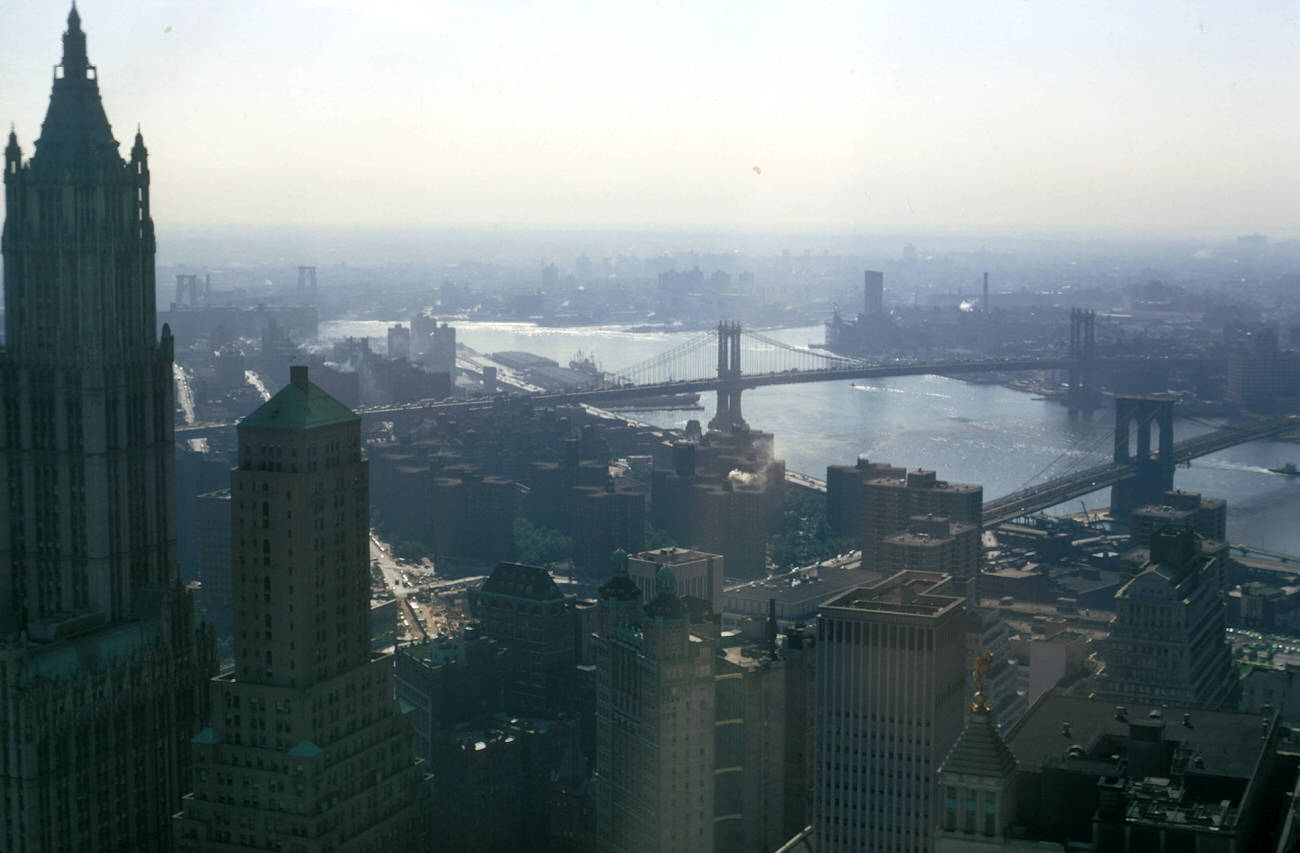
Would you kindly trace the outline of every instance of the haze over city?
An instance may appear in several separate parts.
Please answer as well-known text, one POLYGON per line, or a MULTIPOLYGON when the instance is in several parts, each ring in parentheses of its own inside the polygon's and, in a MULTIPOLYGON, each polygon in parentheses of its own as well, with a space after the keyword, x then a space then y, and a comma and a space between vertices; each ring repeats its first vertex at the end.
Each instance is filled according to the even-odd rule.
POLYGON ((92 0, 80 9, 19 5, 0 34, 0 91, 16 125, 4 141, 0 427, 0 852, 475 853, 1300 853, 1300 233, 1296 226, 1295 16, 1277 6, 970 4, 545 4, 144 2, 120 9, 92 0))
MULTIPOLYGON (((87 0, 92 60, 106 70, 102 95, 119 141, 128 139, 138 121, 156 149, 156 209, 169 227, 198 224, 679 228, 1035 230, 1231 236, 1252 231, 1294 235, 1300 177, 1290 163, 1300 143, 1295 62, 1300 26, 1294 2, 930 3, 425 3, 403 0, 350 3, 333 0, 241 4, 155 0, 126 4, 87 0)), ((62 26, 61 3, 8 3, 0 50, 0 92, 21 141, 37 137, 52 62, 49 41, 28 36, 62 26)))

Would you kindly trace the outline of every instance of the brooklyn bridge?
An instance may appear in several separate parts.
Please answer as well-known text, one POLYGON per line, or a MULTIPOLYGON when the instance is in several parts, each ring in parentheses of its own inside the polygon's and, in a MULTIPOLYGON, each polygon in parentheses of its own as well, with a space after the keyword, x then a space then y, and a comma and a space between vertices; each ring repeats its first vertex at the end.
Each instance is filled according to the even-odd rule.
MULTIPOLYGON (((716 392, 717 402, 710 428, 726 432, 746 428, 741 401, 743 391, 766 386, 924 375, 956 376, 991 372, 1062 371, 1067 377, 1066 401, 1073 405, 1095 407, 1097 396, 1094 375, 1103 368, 1193 368, 1204 365, 1204 359, 1169 356, 1106 356, 1097 354, 1084 312, 1075 312, 1069 351, 1063 355, 937 361, 856 359, 823 350, 795 346, 728 322, 642 362, 604 374, 586 386, 548 392, 512 391, 510 398, 526 398, 535 404, 601 404, 644 397, 685 393, 716 392)), ((1174 401, 1157 397, 1117 397, 1113 455, 1108 463, 1059 475, 984 504, 984 522, 990 525, 1029 515, 1101 489, 1112 487, 1112 513, 1123 516, 1133 507, 1153 502, 1173 486, 1174 472, 1178 464, 1230 447, 1300 428, 1300 419, 1290 416, 1234 424, 1175 444, 1173 434, 1174 401)), ((411 423, 440 411, 500 406, 502 394, 467 399, 427 401, 359 409, 364 419, 411 423)), ((234 424, 177 424, 176 439, 212 437, 232 429, 234 424)))

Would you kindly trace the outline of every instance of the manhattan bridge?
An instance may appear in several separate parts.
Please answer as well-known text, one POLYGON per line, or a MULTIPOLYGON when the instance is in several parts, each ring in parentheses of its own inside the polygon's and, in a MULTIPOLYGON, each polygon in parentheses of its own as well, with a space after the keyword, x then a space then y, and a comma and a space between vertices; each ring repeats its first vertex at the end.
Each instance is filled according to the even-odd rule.
MULTIPOLYGON (((824 350, 795 346, 727 321, 644 361, 594 377, 590 385, 558 391, 511 392, 510 397, 526 397, 537 405, 574 403, 594 405, 659 395, 716 392, 717 403, 709 427, 724 432, 747 428, 742 411, 742 393, 749 389, 790 384, 927 375, 956 376, 989 372, 1062 371, 1067 376, 1066 402, 1073 408, 1095 408, 1098 396, 1095 376, 1099 370, 1113 368, 1196 367, 1205 360, 1173 356, 1108 356, 1097 349, 1087 312, 1074 312, 1069 351, 1064 355, 936 361, 855 359, 824 350)), ((1105 464, 1079 467, 1086 454, 1051 477, 985 503, 984 523, 990 525, 1029 515, 1107 487, 1112 487, 1112 511, 1123 515, 1136 506, 1156 502, 1173 484, 1176 466, 1232 446, 1274 436, 1300 426, 1300 419, 1288 416, 1231 425, 1181 442, 1173 441, 1174 400, 1156 397, 1116 397, 1116 424, 1091 449, 1113 442, 1112 458, 1105 464)), ((436 411, 490 407, 499 404, 501 394, 463 400, 428 401, 358 409, 366 420, 415 421, 436 411)), ((231 429, 233 424, 194 424, 175 426, 178 440, 212 436, 231 429)))

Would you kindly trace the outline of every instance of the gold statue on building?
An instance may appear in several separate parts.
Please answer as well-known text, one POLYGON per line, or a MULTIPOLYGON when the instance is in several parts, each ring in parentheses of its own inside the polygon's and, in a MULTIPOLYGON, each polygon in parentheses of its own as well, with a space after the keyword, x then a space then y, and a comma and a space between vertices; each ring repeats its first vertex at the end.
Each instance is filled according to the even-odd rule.
POLYGON ((987 699, 985 677, 991 667, 993 656, 992 651, 987 651, 975 658, 972 674, 975 685, 975 692, 971 707, 971 712, 989 712, 990 710, 987 699))

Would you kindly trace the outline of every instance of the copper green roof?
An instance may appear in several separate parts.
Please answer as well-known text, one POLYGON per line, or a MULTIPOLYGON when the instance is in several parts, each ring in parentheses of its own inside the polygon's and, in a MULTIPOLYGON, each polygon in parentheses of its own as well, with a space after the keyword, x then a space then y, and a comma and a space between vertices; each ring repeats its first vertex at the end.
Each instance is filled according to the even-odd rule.
POLYGON ((358 415, 313 383, 304 382, 302 386, 292 381, 239 423, 239 427, 291 429, 302 430, 348 422, 361 419, 358 415))

